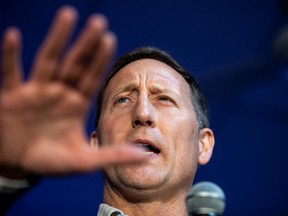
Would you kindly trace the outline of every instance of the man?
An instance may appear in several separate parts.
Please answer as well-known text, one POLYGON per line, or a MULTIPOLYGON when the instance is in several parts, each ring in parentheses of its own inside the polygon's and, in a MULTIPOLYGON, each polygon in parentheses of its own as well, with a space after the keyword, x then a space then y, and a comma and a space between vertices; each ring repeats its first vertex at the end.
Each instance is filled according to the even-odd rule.
POLYGON ((199 88, 194 79, 187 74, 172 58, 165 53, 157 49, 144 47, 135 50, 121 57, 114 66, 98 102, 100 113, 96 131, 92 137, 92 144, 103 146, 108 143, 128 143, 143 148, 149 158, 144 161, 127 165, 115 165, 104 169, 104 203, 120 209, 128 215, 186 215, 185 200, 187 192, 192 183, 198 164, 206 164, 210 158, 214 142, 212 130, 208 129, 207 113, 205 102, 199 88))
POLYGON ((95 131, 91 135, 90 145, 86 145, 84 125, 86 115, 102 73, 109 61, 115 45, 115 37, 106 28, 107 22, 103 16, 95 15, 90 17, 85 27, 67 53, 60 59, 64 47, 76 19, 76 11, 69 7, 63 7, 58 13, 47 36, 36 57, 29 80, 23 84, 20 77, 21 69, 19 58, 20 40, 19 33, 14 29, 7 30, 4 38, 3 59, 3 80, 1 90, 1 143, 0 156, 1 174, 4 179, 29 179, 35 175, 66 174, 76 172, 85 172, 103 168, 104 178, 104 199, 98 215, 112 215, 123 212, 128 215, 187 215, 185 204, 186 194, 193 181, 198 164, 206 164, 211 157, 214 144, 213 132, 209 129, 205 100, 196 82, 166 53, 154 48, 141 48, 124 55, 114 66, 100 94, 98 104, 98 114, 95 131))

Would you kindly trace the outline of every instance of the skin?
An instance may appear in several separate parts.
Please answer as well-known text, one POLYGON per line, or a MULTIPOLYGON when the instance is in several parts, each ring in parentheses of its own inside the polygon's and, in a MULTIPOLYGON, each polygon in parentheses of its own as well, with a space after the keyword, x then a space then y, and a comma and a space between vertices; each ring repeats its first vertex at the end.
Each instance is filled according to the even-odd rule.
POLYGON ((117 39, 107 28, 107 20, 101 15, 92 15, 70 48, 64 52, 64 48, 71 34, 77 19, 77 12, 73 8, 65 6, 58 11, 48 33, 37 54, 28 81, 22 81, 21 50, 21 35, 18 29, 10 28, 5 31, 2 43, 1 67, 2 65, 0 96, 0 175, 16 178, 23 178, 31 173, 43 175, 60 175, 78 172, 87 172, 104 167, 105 177, 104 202, 120 209, 129 215, 187 215, 185 204, 186 193, 194 178, 197 164, 206 164, 211 157, 214 144, 214 137, 212 131, 206 128, 199 131, 191 99, 189 87, 183 78, 169 66, 154 60, 140 60, 127 65, 113 77, 104 93, 104 100, 98 130, 92 134, 91 145, 88 144, 85 129, 85 119, 103 73, 115 49, 117 39), (160 150, 159 154, 143 155, 143 149, 130 144, 136 139, 147 139, 160 150), (133 87, 124 92, 120 89, 128 83, 133 87), (161 93, 159 89, 166 90, 161 93), (126 97, 120 99, 120 95, 126 97))
POLYGON ((64 48, 70 37, 78 16, 74 8, 65 6, 58 11, 50 28, 35 58, 33 66, 28 81, 22 81, 21 50, 21 35, 19 29, 12 27, 7 29, 4 34, 2 44, 1 74, 0 101, 0 175, 16 178, 21 178, 31 173, 45 175, 60 175, 70 173, 91 171, 111 164, 135 161, 143 159, 143 155, 131 148, 111 148, 99 149, 91 148, 85 130, 85 119, 102 75, 114 52, 116 45, 116 36, 108 30, 108 21, 101 15, 97 14, 91 15, 83 29, 65 53, 64 48))
POLYGON ((119 145, 135 145, 134 140, 138 142, 150 142, 161 151, 157 154, 149 153, 147 160, 137 163, 112 166, 104 169, 105 177, 104 202, 121 209, 128 215, 186 215, 185 200, 186 194, 193 181, 196 170, 198 164, 206 164, 211 156, 214 144, 213 132, 207 128, 199 131, 191 98, 191 92, 186 80, 173 69, 164 63, 150 59, 143 59, 132 62, 120 70, 110 81, 105 91, 102 109, 97 132, 93 133, 91 143, 96 146, 119 145))

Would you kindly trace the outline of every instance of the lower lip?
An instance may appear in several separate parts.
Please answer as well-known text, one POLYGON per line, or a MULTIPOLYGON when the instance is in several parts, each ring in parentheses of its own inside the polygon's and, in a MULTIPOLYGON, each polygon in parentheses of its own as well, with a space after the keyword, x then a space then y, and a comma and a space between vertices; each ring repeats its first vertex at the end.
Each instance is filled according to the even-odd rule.
POLYGON ((145 155, 150 158, 154 158, 158 156, 158 154, 153 152, 144 152, 145 155))

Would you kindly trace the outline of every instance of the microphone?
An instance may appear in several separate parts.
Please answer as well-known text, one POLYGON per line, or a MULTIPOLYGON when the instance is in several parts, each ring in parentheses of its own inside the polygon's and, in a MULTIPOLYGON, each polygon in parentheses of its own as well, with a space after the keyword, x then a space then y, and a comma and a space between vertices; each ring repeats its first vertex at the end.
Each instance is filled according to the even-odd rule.
POLYGON ((225 207, 225 196, 223 191, 219 186, 214 183, 206 181, 204 181, 196 184, 191 188, 189 189, 188 194, 186 200, 186 205, 188 210, 189 216, 219 216, 223 214, 225 207))

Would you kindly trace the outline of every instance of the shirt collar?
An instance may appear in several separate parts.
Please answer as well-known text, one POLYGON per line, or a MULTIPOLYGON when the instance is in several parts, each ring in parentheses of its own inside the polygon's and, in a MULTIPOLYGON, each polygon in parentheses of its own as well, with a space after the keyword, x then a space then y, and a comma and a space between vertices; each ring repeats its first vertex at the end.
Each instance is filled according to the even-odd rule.
POLYGON ((121 216, 125 216, 125 214, 120 210, 111 206, 101 203, 103 204, 100 204, 97 216, 113 216, 117 215, 121 216))

